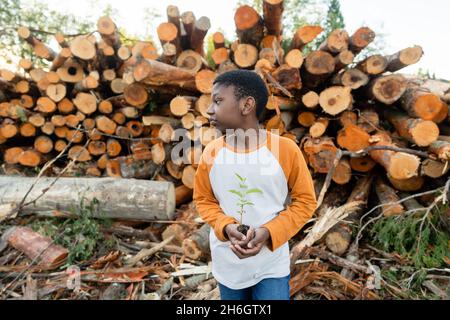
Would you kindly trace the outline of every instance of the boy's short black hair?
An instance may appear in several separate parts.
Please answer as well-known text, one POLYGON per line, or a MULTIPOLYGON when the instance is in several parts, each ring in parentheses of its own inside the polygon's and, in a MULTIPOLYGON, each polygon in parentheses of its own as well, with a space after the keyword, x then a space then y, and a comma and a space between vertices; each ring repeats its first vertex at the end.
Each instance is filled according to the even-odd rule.
POLYGON ((215 79, 214 84, 218 84, 223 85, 227 87, 233 84, 236 98, 239 100, 250 96, 254 98, 256 102, 256 109, 257 117, 260 118, 268 102, 269 93, 265 84, 258 74, 252 71, 246 70, 233 70, 224 73, 220 75, 215 79))

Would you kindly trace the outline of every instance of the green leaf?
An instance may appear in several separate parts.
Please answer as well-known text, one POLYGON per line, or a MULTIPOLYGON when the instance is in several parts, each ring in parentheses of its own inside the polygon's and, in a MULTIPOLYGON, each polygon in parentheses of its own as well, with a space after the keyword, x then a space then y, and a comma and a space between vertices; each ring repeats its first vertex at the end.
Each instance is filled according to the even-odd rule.
POLYGON ((245 182, 246 180, 246 179, 242 177, 237 173, 235 173, 235 174, 241 182, 245 182))
POLYGON ((240 188, 243 189, 248 189, 248 186, 244 184, 240 184, 240 188))
POLYGON ((246 191, 246 195, 251 194, 260 193, 258 194, 263 194, 263 191, 257 188, 254 188, 246 191))
POLYGON ((243 196, 244 195, 240 192, 236 190, 229 190, 229 192, 239 196, 241 199, 243 196))

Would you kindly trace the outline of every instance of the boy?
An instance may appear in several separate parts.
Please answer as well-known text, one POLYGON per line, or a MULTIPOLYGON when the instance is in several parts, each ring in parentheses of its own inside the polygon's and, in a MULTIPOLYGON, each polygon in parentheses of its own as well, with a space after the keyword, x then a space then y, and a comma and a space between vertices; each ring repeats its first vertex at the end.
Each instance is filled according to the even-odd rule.
POLYGON ((215 80, 212 95, 212 104, 207 111, 212 125, 225 134, 207 145, 201 157, 195 178, 194 191, 194 199, 198 211, 203 220, 211 225, 210 242, 212 261, 212 272, 219 285, 222 300, 289 300, 290 259, 288 242, 307 222, 312 217, 317 205, 312 179, 301 151, 294 141, 260 129, 259 118, 268 102, 268 91, 263 81, 254 71, 236 70, 222 74, 215 80), (236 174, 245 178, 248 188, 259 188, 263 193, 251 193, 246 198, 255 205, 246 207, 242 223, 251 227, 246 236, 238 230, 240 216, 238 212, 237 197, 229 189, 240 189, 236 174), (290 192, 291 203, 286 207, 290 192))

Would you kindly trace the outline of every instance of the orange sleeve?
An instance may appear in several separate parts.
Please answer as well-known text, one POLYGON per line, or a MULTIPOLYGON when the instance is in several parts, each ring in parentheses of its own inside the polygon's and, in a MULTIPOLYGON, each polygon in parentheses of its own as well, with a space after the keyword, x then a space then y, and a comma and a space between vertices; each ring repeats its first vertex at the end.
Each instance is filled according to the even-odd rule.
POLYGON ((288 185, 292 200, 290 205, 283 211, 280 212, 277 217, 262 226, 269 230, 271 241, 269 245, 269 250, 274 251, 284 244, 297 234, 300 230, 311 218, 316 210, 317 204, 313 181, 302 153, 295 143, 290 143, 288 146, 292 155, 285 165, 287 167, 283 168, 287 174, 288 185))
POLYGON ((218 201, 214 196, 209 178, 209 174, 212 164, 212 157, 209 157, 208 149, 205 149, 205 152, 201 156, 195 176, 193 198, 197 209, 201 218, 211 226, 214 231, 217 238, 223 242, 229 241, 224 233, 224 229, 228 224, 239 223, 235 218, 225 215, 220 206, 218 201))

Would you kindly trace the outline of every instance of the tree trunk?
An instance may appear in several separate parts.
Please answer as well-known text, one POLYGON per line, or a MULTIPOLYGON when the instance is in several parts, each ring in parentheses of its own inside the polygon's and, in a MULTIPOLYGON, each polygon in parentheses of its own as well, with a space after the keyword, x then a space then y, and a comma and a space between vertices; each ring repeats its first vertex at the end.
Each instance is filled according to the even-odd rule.
POLYGON ((189 258, 196 260, 207 258, 210 254, 209 251, 210 249, 209 242, 210 226, 205 223, 201 228, 196 231, 188 238, 183 241, 183 246, 184 254, 189 258))
MULTIPOLYGON (((22 212, 26 213, 41 212, 70 211, 74 208, 78 208, 82 203, 87 206, 94 204, 94 209, 92 213, 94 217, 115 218, 130 220, 150 221, 155 220, 169 220, 174 217, 175 203, 175 195, 173 183, 159 182, 140 180, 101 178, 60 178, 50 187, 55 179, 51 178, 41 178, 36 184, 25 201, 37 199, 33 204, 23 208, 22 212)), ((3 202, 19 204, 34 182, 36 178, 14 177, 2 176, 0 180, 0 188, 3 202)))

